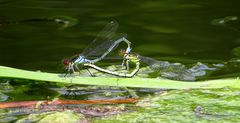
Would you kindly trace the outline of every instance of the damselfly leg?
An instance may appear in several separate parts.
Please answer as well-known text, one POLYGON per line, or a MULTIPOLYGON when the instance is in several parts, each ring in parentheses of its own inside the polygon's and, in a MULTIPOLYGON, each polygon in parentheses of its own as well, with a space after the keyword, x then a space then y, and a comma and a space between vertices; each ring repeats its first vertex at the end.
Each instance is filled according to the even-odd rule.
MULTIPOLYGON (((69 66, 68 72, 65 76, 69 73, 74 73, 75 71, 75 70, 79 72, 79 75, 81 75, 80 68, 79 69, 78 64, 73 64, 69 66)), ((96 76, 92 74, 88 68, 85 68, 92 77, 94 77, 96 76)), ((80 67, 83 68, 83 66, 80 67)))
POLYGON ((126 68, 128 72, 129 70, 129 60, 126 60, 126 68))
POLYGON ((74 73, 74 69, 73 64, 69 63, 68 62, 65 70, 65 74, 64 77, 65 77, 69 74, 74 73))
POLYGON ((93 75, 87 67, 86 69, 91 76, 92 77, 96 77, 94 74, 93 75))

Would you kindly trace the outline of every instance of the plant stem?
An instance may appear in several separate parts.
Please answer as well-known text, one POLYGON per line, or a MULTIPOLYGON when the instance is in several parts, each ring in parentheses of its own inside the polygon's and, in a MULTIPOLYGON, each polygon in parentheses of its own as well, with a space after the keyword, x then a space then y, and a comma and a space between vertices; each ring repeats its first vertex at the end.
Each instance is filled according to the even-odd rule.
POLYGON ((60 83, 68 83, 83 85, 90 85, 111 86, 125 87, 144 88, 153 88, 174 89, 181 89, 202 88, 221 88, 225 87, 240 88, 240 80, 237 78, 222 79, 205 81, 191 82, 177 81, 165 79, 145 78, 124 78, 102 77, 82 77, 78 76, 72 77, 64 77, 64 74, 47 73, 43 72, 37 72, 18 69, 8 67, 0 66, 0 77, 5 78, 14 78, 25 79, 42 81, 46 81, 60 83))

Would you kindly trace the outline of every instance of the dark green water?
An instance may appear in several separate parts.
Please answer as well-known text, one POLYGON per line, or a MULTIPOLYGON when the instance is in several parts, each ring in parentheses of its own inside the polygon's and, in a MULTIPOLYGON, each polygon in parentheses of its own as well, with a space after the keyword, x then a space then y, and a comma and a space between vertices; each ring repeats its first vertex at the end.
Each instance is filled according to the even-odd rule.
POLYGON ((195 1, 187 0, 155 1, 111 1, 107 0, 101 1, 94 0, 86 1, 79 1, 73 0, 67 1, 63 0, 59 1, 51 0, 26 0, 22 1, 14 0, 0 0, 0 65, 32 70, 50 71, 61 71, 61 63, 62 59, 81 52, 94 38, 104 25, 113 19, 118 21, 120 25, 119 32, 123 32, 128 34, 128 38, 133 44, 133 51, 145 56, 147 56, 161 60, 184 63, 196 63, 196 61, 214 63, 221 63, 233 58, 232 49, 240 45, 240 33, 236 30, 240 24, 239 20, 233 21, 228 23, 224 26, 220 26, 211 24, 214 19, 223 18, 227 16, 240 16, 239 5, 239 0, 220 1, 214 0, 210 1, 204 0, 199 0, 195 1), (70 19, 71 26, 64 28, 63 25, 52 20, 45 21, 46 18, 58 18, 63 16, 70 19))
MULTIPOLYGON (((166 1, 162 0, 155 1, 151 0, 141 0, 135 1, 123 0, 119 1, 101 0, 103 1, 91 0, 86 1, 74 0, 0 0, 0 65, 13 67, 30 70, 38 70, 50 72, 63 72, 61 64, 63 59, 79 53, 93 40, 96 35, 109 21, 114 20, 118 21, 120 25, 118 32, 128 33, 128 38, 132 43, 133 51, 145 56, 172 63, 178 62, 186 66, 190 64, 192 69, 199 67, 206 65, 211 67, 216 64, 224 66, 213 72, 208 76, 203 76, 203 79, 210 79, 240 76, 240 47, 240 25, 240 19, 239 0, 230 0, 226 1, 214 0, 170 0, 166 1), (56 18, 62 22, 56 22, 56 18)), ((128 98, 131 94, 137 94, 142 99, 139 103, 130 105, 120 105, 120 107, 125 107, 132 111, 121 115, 113 115, 109 117, 86 117, 93 122, 170 122, 174 121, 179 122, 193 121, 206 122, 239 122, 239 89, 227 88, 217 89, 185 90, 153 91, 145 89, 141 90, 130 90, 130 92, 117 88, 110 89, 106 87, 82 87, 76 88, 77 98, 71 95, 63 94, 65 93, 63 85, 52 85, 46 82, 35 82, 24 80, 1 80, 0 91, 0 101, 47 100, 52 100, 57 97, 63 99, 105 99, 128 98)), ((12 122, 26 118, 26 122, 37 122, 26 115, 32 112, 24 114, 17 110, 17 114, 13 111, 0 109, 0 122, 12 122)), ((197 68, 193 76, 194 77, 204 71, 197 68)), ((58 118, 66 118, 60 121, 74 118, 70 114, 69 119, 58 115, 58 118)), ((169 68, 161 72, 169 73, 169 68)), ((186 75, 179 70, 179 75, 186 75)), ((175 70, 177 71, 176 67, 170 66, 175 70)), ((109 63, 114 61, 104 60, 109 63)))

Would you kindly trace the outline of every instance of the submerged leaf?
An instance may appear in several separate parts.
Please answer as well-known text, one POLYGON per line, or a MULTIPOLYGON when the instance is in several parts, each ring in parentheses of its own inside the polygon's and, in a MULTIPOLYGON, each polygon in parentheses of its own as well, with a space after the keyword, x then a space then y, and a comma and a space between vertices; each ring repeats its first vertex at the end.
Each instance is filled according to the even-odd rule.
POLYGON ((171 123, 174 121, 177 122, 195 122, 193 121, 202 122, 223 122, 221 123, 228 122, 237 122, 240 120, 239 107, 240 109, 239 98, 240 100, 239 94, 239 90, 231 88, 223 88, 221 89, 212 89, 208 90, 204 89, 186 90, 174 90, 150 96, 144 98, 135 105, 139 106, 137 110, 133 112, 120 114, 112 116, 104 117, 100 119, 94 119, 92 123, 117 122, 131 123, 133 122, 156 123, 162 122, 171 123))
POLYGON ((61 112, 49 112, 37 114, 31 114, 28 116, 17 121, 16 123, 30 122, 47 123, 74 123, 79 122, 85 120, 86 120, 82 114, 77 114, 72 111, 68 110, 61 112))

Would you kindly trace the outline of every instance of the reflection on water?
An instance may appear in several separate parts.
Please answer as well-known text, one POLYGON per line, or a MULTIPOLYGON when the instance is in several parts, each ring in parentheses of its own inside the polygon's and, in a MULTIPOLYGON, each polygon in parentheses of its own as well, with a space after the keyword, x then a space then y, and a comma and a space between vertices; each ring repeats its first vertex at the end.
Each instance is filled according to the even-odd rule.
MULTIPOLYGON (((183 64, 188 63, 194 63, 201 62, 218 64, 229 60, 233 57, 231 50, 240 45, 239 30, 240 25, 239 20, 240 14, 238 4, 238 0, 222 1, 193 1, 187 0, 181 1, 177 0, 167 1, 140 1, 136 2, 132 1, 107 1, 109 0, 99 1, 94 0, 86 1, 75 1, 77 0, 66 1, 34 0, 30 1, 4 0, 0 2, 0 58, 0 64, 2 65, 26 69, 48 71, 61 71, 61 60, 65 58, 81 52, 92 40, 99 30, 108 22, 113 19, 118 21, 120 25, 119 32, 123 32, 128 34, 128 39, 133 43, 133 51, 142 55, 172 62, 179 62, 183 64)), ((235 73, 240 71, 232 68, 235 73)))

